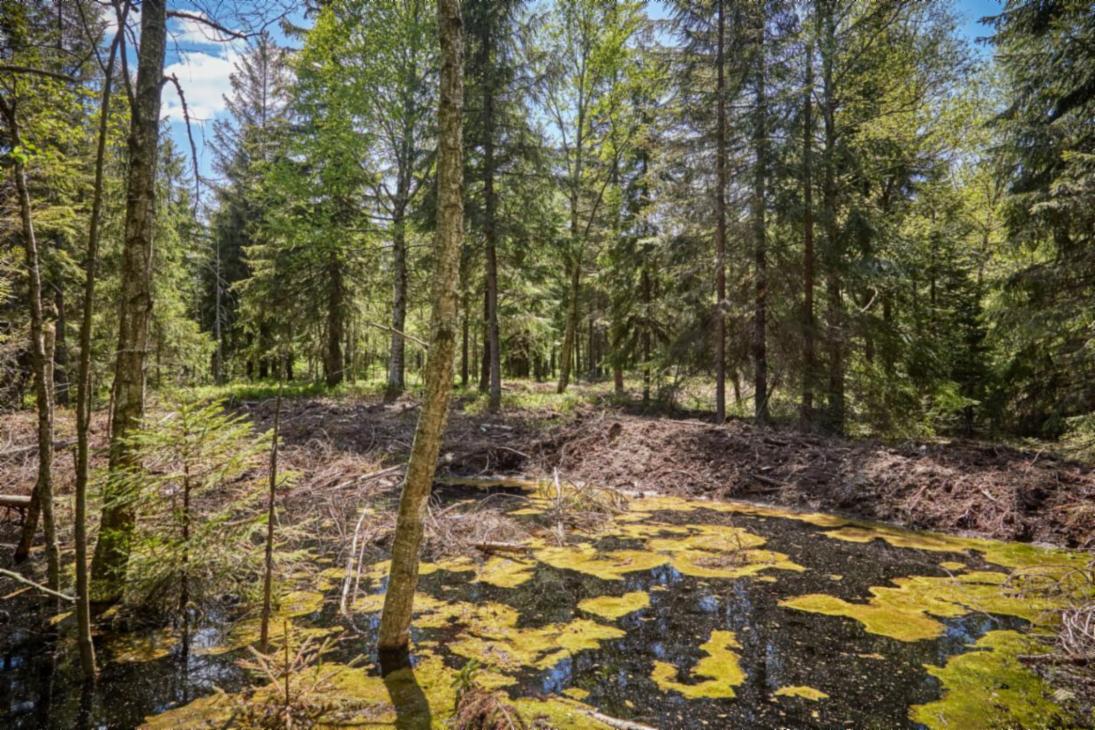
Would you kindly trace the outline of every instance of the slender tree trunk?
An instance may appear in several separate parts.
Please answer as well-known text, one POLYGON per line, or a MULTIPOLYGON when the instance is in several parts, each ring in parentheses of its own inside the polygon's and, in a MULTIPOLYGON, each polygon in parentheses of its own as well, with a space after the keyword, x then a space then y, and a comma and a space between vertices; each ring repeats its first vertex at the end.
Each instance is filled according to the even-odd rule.
POLYGON ((758 19, 756 33, 755 83, 756 87, 756 107, 754 127, 755 171, 753 213, 755 272, 755 308, 753 342, 754 366, 754 411, 757 422, 764 423, 769 419, 768 402, 766 329, 767 315, 767 264, 765 211, 766 203, 767 149, 767 124, 766 73, 764 0, 758 0, 758 19))
POLYGON ((470 334, 467 290, 465 290, 463 296, 463 301, 461 309, 462 317, 462 346, 461 369, 461 384, 462 388, 467 388, 469 381, 469 360, 470 356, 469 349, 469 340, 470 334))
POLYGON ((489 293, 484 283, 483 297, 482 344, 482 352, 480 361, 478 390, 482 393, 488 393, 491 374, 491 355, 489 325, 490 315, 490 304, 489 293))
POLYGON ((716 301, 714 321, 715 325, 715 364, 716 378, 715 421, 720 424, 726 420, 726 343, 725 320, 726 282, 726 213, 725 192, 727 184, 727 160, 726 139, 727 135, 725 61, 725 0, 717 0, 716 99, 716 178, 715 205, 716 227, 715 235, 716 257, 716 301))
POLYGON ((99 238, 102 213, 105 160, 115 66, 126 10, 111 46, 104 74, 95 162, 95 170, 85 267, 82 316, 80 326, 76 413, 77 446, 75 466, 75 508, 74 521, 77 635, 81 664, 85 680, 93 683, 97 670, 94 646, 91 632, 87 524, 87 494, 89 474, 89 449, 91 402, 91 342, 94 314, 99 238))
MULTIPOLYGON (((49 588, 59 591, 59 550, 57 545, 53 511, 52 467, 53 455, 53 362, 52 331, 48 330, 44 311, 40 253, 33 224, 32 209, 24 162, 18 155, 14 155, 13 175, 18 201, 29 288, 29 300, 31 317, 30 348, 35 387, 37 417, 38 471, 32 501, 36 501, 42 520, 46 543, 49 588)), ((0 99, 0 110, 5 118, 13 150, 22 146, 15 101, 6 102, 0 99)), ((37 513, 28 515, 16 556, 17 561, 24 559, 29 553, 38 517, 37 513)))
POLYGON ((159 149, 160 108, 166 38, 166 0, 144 0, 141 4, 141 27, 136 86, 128 145, 128 170, 124 244, 122 256, 119 332, 114 384, 109 466, 111 475, 104 492, 104 505, 99 537, 92 564, 95 600, 102 603, 114 603, 122 594, 135 516, 132 505, 123 496, 117 474, 135 458, 127 444, 127 436, 143 416, 146 354, 149 322, 152 308, 151 275, 157 157, 159 149))
POLYGON ((56 315, 54 330, 54 346, 53 371, 55 402, 58 406, 67 407, 70 402, 69 392, 70 388, 69 365, 69 355, 66 338, 66 308, 63 287, 59 282, 54 292, 54 304, 56 315))
POLYGON ((407 652, 414 594, 417 586, 420 547, 423 531, 423 514, 436 467, 452 386, 452 369, 458 327, 457 316, 460 247, 463 239, 462 111, 463 101, 463 33, 460 0, 437 0, 441 52, 439 134, 437 161, 438 215, 430 345, 425 375, 425 394, 404 482, 393 545, 389 582, 382 614, 378 645, 384 666, 404 664, 407 652))
POLYGON ((488 412, 497 413, 501 406, 501 389, 500 344, 498 313, 497 233, 496 224, 497 199, 495 189, 495 157, 494 80, 492 52, 493 24, 485 23, 481 39, 482 59, 481 66, 484 70, 483 89, 484 156, 483 160, 484 208, 485 271, 487 306, 487 329, 490 357, 490 368, 488 412))
POLYGON ((344 334, 345 296, 342 269, 336 255, 332 252, 328 268, 328 280, 329 284, 327 315, 327 349, 325 361, 325 382, 328 387, 336 386, 343 381, 343 368, 342 345, 344 334))
POLYGON ((575 363, 577 356, 577 345, 579 310, 580 278, 581 265, 580 258, 571 263, 569 296, 563 343, 559 359, 560 369, 560 377, 557 387, 557 393, 564 393, 569 385, 572 366, 577 372, 578 367, 575 363))
POLYGON ((834 57, 836 53, 835 20, 828 2, 819 2, 819 20, 822 33, 822 53, 824 138, 823 213, 826 241, 827 346, 829 359, 828 406, 827 420, 829 429, 835 433, 843 433, 845 413, 844 394, 843 329, 843 305, 841 289, 841 272, 843 259, 836 221, 836 199, 835 166, 836 144, 835 111, 836 104, 833 73, 834 57))
POLYGON ((392 328, 386 392, 386 400, 393 400, 401 395, 405 388, 405 339, 402 334, 405 327, 407 303, 407 252, 405 236, 405 222, 402 208, 398 206, 393 225, 393 265, 394 271, 392 317, 392 328))
POLYGON ((813 172, 812 167, 813 145, 813 46, 808 41, 806 49, 805 87, 803 101, 803 160, 802 179, 803 201, 803 237, 804 243, 803 266, 803 370, 801 420, 804 425, 812 424, 814 419, 813 404, 816 369, 814 299, 815 256, 814 247, 813 194, 813 172))
POLYGON ((272 438, 267 500, 267 527, 265 543, 264 566, 263 601, 260 628, 260 649, 265 652, 268 648, 269 628, 272 600, 273 549, 276 519, 276 499, 279 435, 282 398, 282 386, 280 382, 276 400, 272 438))

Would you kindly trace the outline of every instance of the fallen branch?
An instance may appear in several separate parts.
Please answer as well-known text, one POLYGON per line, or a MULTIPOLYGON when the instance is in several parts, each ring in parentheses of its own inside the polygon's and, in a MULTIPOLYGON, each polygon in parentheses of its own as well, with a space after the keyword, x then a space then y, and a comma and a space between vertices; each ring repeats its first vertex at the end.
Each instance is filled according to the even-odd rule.
POLYGON ((55 591, 48 587, 29 580, 16 572, 0 568, 0 574, 8 577, 20 583, 52 596, 74 603, 76 599, 72 596, 61 592, 55 591))
POLYGON ((580 706, 576 706, 578 710, 595 720, 618 730, 657 730, 657 728, 637 722, 615 718, 604 714, 590 708, 580 706))
POLYGON ((517 552, 526 553, 532 550, 530 546, 517 543, 491 542, 479 542, 472 544, 475 548, 485 552, 517 552))

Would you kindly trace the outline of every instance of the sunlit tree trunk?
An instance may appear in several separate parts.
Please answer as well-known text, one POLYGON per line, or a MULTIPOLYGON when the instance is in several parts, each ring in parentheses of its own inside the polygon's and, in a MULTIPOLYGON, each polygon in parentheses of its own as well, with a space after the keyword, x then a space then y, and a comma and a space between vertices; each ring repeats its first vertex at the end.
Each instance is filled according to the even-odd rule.
POLYGON ((438 218, 435 248, 434 296, 429 349, 425 373, 425 394, 404 482, 393 545, 390 575, 381 621, 378 645, 383 661, 405 657, 409 642, 409 631, 418 576, 419 553, 423 532, 423 515, 436 467, 453 381, 452 371, 458 328, 459 257, 463 236, 462 110, 463 102, 463 26, 459 0, 438 0, 437 6, 441 53, 439 124, 437 164, 438 218))
MULTIPOLYGON (((53 458, 53 384, 52 379, 53 361, 52 332, 45 321, 41 274, 42 264, 33 222, 31 201, 28 187, 15 99, 8 101, 0 100, 0 109, 5 119, 12 148, 12 170, 18 203, 29 288, 29 307, 31 315, 30 346, 35 388, 37 419, 38 465, 37 477, 32 500, 37 502, 45 535, 49 587, 59 591, 59 556, 53 510, 52 462, 53 458)), ((29 553, 38 517, 37 513, 28 515, 16 556, 17 560, 24 559, 29 553)))
MULTIPOLYGON (((129 432, 136 427, 143 414, 148 328, 152 310, 151 277, 157 159, 159 148, 160 108, 166 38, 166 0, 144 0, 140 6, 141 26, 137 76, 128 143, 127 193, 122 258, 118 339, 114 381, 109 466, 112 476, 129 465, 134 457, 125 442, 129 432)), ((116 601, 122 593, 135 515, 131 506, 119 499, 119 480, 108 477, 98 541, 92 563, 93 598, 96 602, 109 603, 116 601)))
POLYGON ((328 271, 327 342, 324 370, 326 386, 333 387, 343 382, 343 368, 342 345, 344 334, 345 293, 341 266, 336 254, 332 251, 328 271))

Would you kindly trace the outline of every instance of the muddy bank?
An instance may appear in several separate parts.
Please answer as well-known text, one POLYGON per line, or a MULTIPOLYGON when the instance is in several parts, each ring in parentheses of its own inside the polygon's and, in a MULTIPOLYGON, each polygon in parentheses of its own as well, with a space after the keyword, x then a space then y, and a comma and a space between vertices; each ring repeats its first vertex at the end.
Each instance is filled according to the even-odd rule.
POLYGON ((701 421, 647 418, 615 412, 586 410, 556 428, 536 446, 537 467, 542 471, 556 467, 568 479, 617 487, 720 498, 751 498, 793 506, 803 506, 930 529, 974 532, 999 539, 1046 542, 1070 547, 1095 548, 1095 469, 1045 452, 1022 451, 1005 446, 968 441, 889 445, 873 440, 854 441, 802 433, 790 428, 761 428, 738 420, 719 427, 701 421))
MULTIPOLYGON (((468 413, 459 400, 454 406, 445 443, 443 471, 459 475, 511 474, 540 478, 558 473, 565 480, 619 488, 691 496, 752 499, 904 524, 916 528, 976 533, 998 539, 1043 542, 1075 548, 1095 548, 1095 469, 1045 451, 1024 451, 996 444, 958 440, 890 445, 876 440, 849 440, 804 433, 789 427, 761 428, 740 420, 720 426, 702 420, 636 415, 612 404, 584 405, 565 415, 546 409, 511 409, 496 417, 468 413)), ((408 452, 418 410, 412 400, 386 405, 376 401, 338 401, 302 399, 290 404, 286 439, 303 449, 357 455, 393 465, 408 452)), ((256 402, 245 407, 259 424, 268 423, 273 405, 256 402)))

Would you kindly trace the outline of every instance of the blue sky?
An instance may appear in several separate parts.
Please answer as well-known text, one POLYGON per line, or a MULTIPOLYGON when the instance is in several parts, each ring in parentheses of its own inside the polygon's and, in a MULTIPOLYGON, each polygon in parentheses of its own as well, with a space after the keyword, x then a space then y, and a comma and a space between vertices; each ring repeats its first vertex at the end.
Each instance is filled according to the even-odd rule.
MULTIPOLYGON (((229 75, 242 48, 241 42, 223 42, 214 31, 203 25, 187 20, 173 19, 169 24, 169 41, 166 74, 177 74, 186 95, 199 157, 199 168, 205 178, 212 174, 208 145, 212 145, 212 121, 225 113, 223 97, 229 90, 229 75)), ((999 0, 954 0, 954 11, 959 20, 959 33, 971 43, 990 32, 985 26, 978 23, 979 18, 997 14, 1001 7, 999 0)), ((163 115, 170 118, 172 136, 177 146, 184 151, 189 149, 181 107, 173 87, 169 85, 164 90, 163 115)), ((975 46, 983 53, 988 53, 988 47, 980 44, 975 46)))

